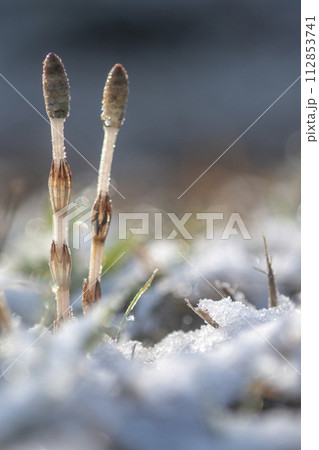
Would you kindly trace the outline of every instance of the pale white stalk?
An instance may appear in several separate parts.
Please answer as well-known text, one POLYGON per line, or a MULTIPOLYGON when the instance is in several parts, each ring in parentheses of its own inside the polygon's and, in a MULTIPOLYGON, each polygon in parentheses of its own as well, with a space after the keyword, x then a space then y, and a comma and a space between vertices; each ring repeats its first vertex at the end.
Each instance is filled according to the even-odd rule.
MULTIPOLYGON (((102 147, 99 171, 97 191, 97 196, 104 196, 109 193, 109 189, 111 169, 112 162, 116 140, 119 129, 114 127, 104 127, 104 138, 102 147)), ((104 247, 104 242, 95 243, 93 240, 90 260, 89 273, 89 286, 94 285, 95 281, 100 277, 102 266, 104 247)))
POLYGON ((94 284, 100 277, 101 272, 102 268, 102 264, 104 249, 104 244, 98 244, 92 243, 92 250, 90 259, 89 272, 88 284, 91 288, 94 284))
POLYGON ((105 240, 108 232, 112 211, 109 193, 110 180, 112 160, 118 131, 124 120, 125 111, 128 92, 128 79, 125 69, 120 64, 116 64, 112 69, 108 75, 104 89, 103 94, 101 119, 103 124, 104 134, 99 171, 97 190, 97 197, 94 203, 91 220, 92 230, 92 241, 88 282, 84 279, 82 303, 84 313, 94 303, 99 302, 101 297, 100 280, 105 240))
POLYGON ((104 127, 104 138, 102 147, 100 164, 97 191, 97 195, 101 194, 99 193, 105 194, 109 192, 110 176, 111 172, 111 168, 114 151, 117 135, 120 129, 112 127, 104 127))
POLYGON ((69 292, 69 288, 59 287, 57 293, 57 308, 56 312, 57 318, 58 323, 64 322, 70 319, 70 309, 69 292))
MULTIPOLYGON (((55 165, 56 170, 58 170, 61 162, 66 160, 65 148, 64 143, 64 128, 65 118, 50 118, 51 129, 52 145, 52 151, 53 161, 55 165)), ((68 246, 68 223, 67 219, 68 205, 66 207, 56 213, 56 211, 53 215, 53 238, 56 242, 57 247, 57 251, 61 254, 64 242, 68 246)))
POLYGON ((65 207, 65 212, 61 213, 61 211, 58 212, 53 214, 53 238, 56 242, 58 251, 62 248, 63 244, 69 245, 68 244, 68 225, 67 216, 68 206, 65 207))
POLYGON ((64 126, 65 118, 50 118, 51 131, 52 145, 52 152, 53 160, 57 167, 59 166, 61 160, 65 158, 64 135, 64 126))
MULTIPOLYGON (((57 305, 56 314, 57 321, 56 328, 62 323, 68 320, 71 316, 69 288, 70 274, 70 266, 71 262, 68 247, 68 222, 67 217, 69 204, 68 199, 60 210, 55 210, 53 205, 53 239, 55 243, 55 255, 52 255, 52 263, 59 266, 60 279, 59 283, 55 278, 56 301, 57 305)), ((56 173, 61 173, 61 164, 64 168, 67 164, 64 143, 64 125, 65 119, 57 118, 50 118, 51 126, 53 162, 56 173)), ((67 184, 65 180, 63 184, 67 184)), ((63 195, 61 190, 61 197, 63 195)), ((63 185, 63 188, 67 187, 63 185)))

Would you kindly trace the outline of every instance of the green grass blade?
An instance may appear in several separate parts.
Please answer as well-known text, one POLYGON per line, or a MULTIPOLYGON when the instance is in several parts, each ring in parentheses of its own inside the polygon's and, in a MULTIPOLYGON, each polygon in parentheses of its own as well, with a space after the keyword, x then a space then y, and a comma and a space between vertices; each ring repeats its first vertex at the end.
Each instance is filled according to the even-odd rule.
POLYGON ((144 285, 138 292, 130 303, 126 311, 120 324, 118 332, 115 341, 118 342, 122 331, 124 327, 128 317, 140 298, 143 294, 149 288, 158 272, 158 269, 155 269, 151 276, 144 285))

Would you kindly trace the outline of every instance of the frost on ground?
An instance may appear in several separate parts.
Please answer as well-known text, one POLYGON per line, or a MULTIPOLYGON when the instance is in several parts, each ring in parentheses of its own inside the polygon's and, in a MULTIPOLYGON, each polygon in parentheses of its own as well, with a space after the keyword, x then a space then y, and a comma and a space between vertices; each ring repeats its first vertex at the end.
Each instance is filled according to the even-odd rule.
POLYGON ((11 335, 3 336, 0 343, 1 364, 4 374, 0 379, 0 448, 4 450, 55 449, 96 449, 161 450, 165 449, 272 450, 292 450, 300 448, 299 412, 300 390, 300 334, 299 311, 287 297, 281 297, 277 308, 257 310, 226 298, 219 301, 201 300, 198 305, 220 324, 218 330, 205 323, 198 330, 186 332, 177 331, 168 335, 158 343, 148 348, 136 341, 127 341, 124 335, 118 345, 104 334, 104 326, 109 322, 110 312, 105 305, 84 318, 76 320, 55 336, 38 326, 28 330, 17 323, 11 335))

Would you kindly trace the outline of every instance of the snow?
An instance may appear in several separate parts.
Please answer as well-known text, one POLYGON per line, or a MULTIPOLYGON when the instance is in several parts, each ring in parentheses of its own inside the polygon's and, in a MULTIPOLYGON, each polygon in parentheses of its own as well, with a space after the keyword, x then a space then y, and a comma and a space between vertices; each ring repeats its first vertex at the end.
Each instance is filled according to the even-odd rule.
POLYGON ((18 357, 17 361, 0 379, 0 447, 4 449, 97 449, 114 448, 143 450, 154 449, 213 449, 226 450, 239 449, 298 449, 300 437, 298 408, 288 406, 298 404, 300 388, 300 312, 288 298, 281 297, 277 308, 256 310, 229 299, 218 301, 203 299, 198 304, 221 326, 216 329, 205 323, 197 330, 187 332, 175 331, 154 346, 146 347, 139 342, 125 340, 123 335, 118 345, 104 334, 105 326, 110 320, 111 312, 105 305, 84 318, 76 320, 55 336, 39 325, 27 331, 19 322, 11 335, 2 337, 0 343, 1 365, 3 371, 18 357), (260 405, 268 400, 275 400, 275 407, 262 409, 260 405))
MULTIPOLYGON (((87 272, 88 252, 72 249, 73 263, 71 301, 76 318, 56 335, 47 327, 54 304, 47 261, 51 230, 38 227, 34 236, 30 235, 30 230, 10 242, 0 262, 0 280, 2 290, 14 317, 12 333, 0 335, 0 450, 7 450, 150 450, 209 450, 292 450, 300 448, 300 310, 297 302, 300 280, 299 225, 294 219, 256 214, 256 224, 250 227, 253 239, 249 242, 235 235, 228 240, 207 240, 200 236, 188 243, 179 240, 147 241, 128 252, 102 279, 102 306, 83 318, 81 310, 81 283, 87 272), (277 308, 267 309, 267 277, 253 268, 265 269, 262 232, 266 235, 280 294, 277 308), (152 285, 139 301, 124 329, 117 345, 110 336, 115 337, 125 309, 156 267, 160 270, 152 285), (208 314, 220 327, 214 328, 205 322, 186 306, 185 297, 208 314), (216 280, 229 283, 234 289, 233 301, 222 291, 216 280)), ((115 236, 109 235, 108 252, 117 242, 115 236)))

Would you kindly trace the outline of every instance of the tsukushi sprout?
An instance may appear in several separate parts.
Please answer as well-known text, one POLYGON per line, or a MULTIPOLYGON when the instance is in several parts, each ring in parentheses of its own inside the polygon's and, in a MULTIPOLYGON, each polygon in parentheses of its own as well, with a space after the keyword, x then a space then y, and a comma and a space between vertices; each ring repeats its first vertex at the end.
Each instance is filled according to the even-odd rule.
POLYGON ((111 200, 109 193, 111 167, 116 140, 119 129, 123 123, 125 112, 128 93, 128 79, 126 71, 121 64, 116 64, 109 73, 106 82, 103 93, 101 118, 104 131, 104 138, 102 147, 98 178, 97 195, 93 207, 91 219, 92 237, 89 272, 88 280, 84 279, 82 301, 83 311, 86 312, 95 302, 100 302, 101 294, 100 279, 105 240, 108 233, 112 212, 111 200))
POLYGON ((51 53, 44 59, 43 72, 43 91, 47 115, 50 119, 52 142, 52 161, 48 184, 53 215, 53 238, 50 253, 50 269, 55 286, 56 304, 56 313, 55 328, 57 328, 64 322, 69 320, 72 315, 69 298, 69 287, 71 268, 71 257, 68 245, 68 236, 67 215, 71 192, 72 180, 70 168, 67 162, 64 144, 64 123, 69 114, 70 106, 70 92, 68 79, 62 61, 57 55, 51 53))

